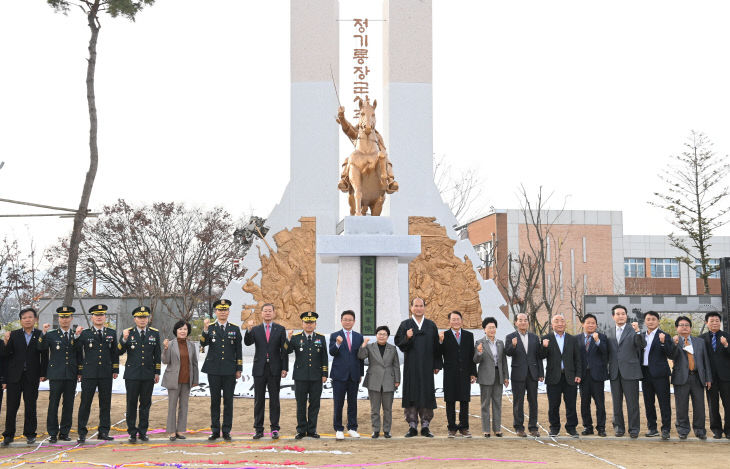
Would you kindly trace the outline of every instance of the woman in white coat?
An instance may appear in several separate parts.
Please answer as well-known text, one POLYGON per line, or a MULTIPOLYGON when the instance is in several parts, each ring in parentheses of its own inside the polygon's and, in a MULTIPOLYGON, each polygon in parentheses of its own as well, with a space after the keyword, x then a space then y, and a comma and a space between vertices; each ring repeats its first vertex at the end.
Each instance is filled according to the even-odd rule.
POLYGON ((191 331, 191 325, 184 321, 179 321, 172 327, 175 340, 170 341, 166 339, 163 344, 162 363, 167 365, 161 383, 168 391, 168 407, 167 430, 170 440, 184 439, 187 425, 188 402, 191 388, 198 385, 199 380, 198 359, 195 345, 188 338, 191 331))

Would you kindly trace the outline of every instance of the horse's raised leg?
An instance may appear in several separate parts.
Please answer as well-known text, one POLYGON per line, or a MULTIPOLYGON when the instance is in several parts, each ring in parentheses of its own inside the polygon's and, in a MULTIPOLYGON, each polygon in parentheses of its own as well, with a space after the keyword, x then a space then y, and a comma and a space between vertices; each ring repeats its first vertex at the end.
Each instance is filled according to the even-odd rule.
POLYGON ((356 166, 351 164, 349 170, 349 175, 350 183, 352 187, 352 197, 354 198, 355 208, 355 215, 362 215, 362 179, 361 174, 359 170, 356 166))

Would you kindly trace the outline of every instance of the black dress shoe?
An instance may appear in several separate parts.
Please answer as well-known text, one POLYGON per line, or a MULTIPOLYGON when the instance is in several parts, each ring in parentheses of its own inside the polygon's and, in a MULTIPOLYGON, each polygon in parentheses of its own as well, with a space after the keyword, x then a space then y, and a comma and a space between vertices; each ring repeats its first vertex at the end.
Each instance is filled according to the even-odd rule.
POLYGON ((434 437, 434 434, 430 431, 429 427, 422 427, 421 430, 421 435, 425 437, 432 438, 434 437))
POLYGON ((645 435, 645 437, 655 437, 660 435, 660 433, 655 429, 651 430, 649 430, 645 435))
POLYGON ((226 441, 232 441, 232 437, 231 437, 230 433, 223 432, 225 433, 221 434, 223 435, 223 439, 226 441))
POLYGON ((35 436, 31 436, 26 438, 27 442, 27 444, 32 444, 36 442, 36 438, 35 436))
POLYGON ((295 435, 295 439, 298 440, 302 439, 306 436, 305 435, 304 433, 298 433, 295 435))
POLYGON ((139 440, 145 442, 149 441, 149 437, 145 434, 140 434, 139 436, 139 440))
POLYGON ((186 438, 185 436, 178 433, 175 434, 177 440, 178 439, 185 440, 186 438))
POLYGON ((670 433, 667 431, 662 431, 661 438, 663 440, 669 440, 670 438, 670 433))
POLYGON ((625 432, 623 431, 616 431, 615 434, 616 437, 623 437, 625 434, 625 432))
POLYGON ((500 438, 503 437, 503 433, 502 432, 498 432, 494 434, 496 435, 495 436, 500 438))
POLYGON ((637 439, 639 435, 637 434, 639 433, 631 433, 630 436, 631 439, 637 439))
POLYGON ((584 436, 588 435, 592 435, 594 434, 594 430, 592 429, 584 429, 581 433, 581 435, 585 435, 584 436))
POLYGON ((175 441, 177 439, 176 435, 173 435, 169 437, 170 442, 171 441, 175 441))
POLYGON ((212 433, 208 438, 209 441, 213 441, 217 440, 220 436, 218 433, 212 433))
POLYGON ((49 437, 49 442, 50 444, 54 444, 57 443, 58 440, 56 436, 54 435, 53 435, 49 437))
POLYGON ((577 431, 573 430, 574 431, 568 432, 571 437, 574 438, 579 438, 579 435, 577 431))
POLYGON ((128 439, 128 443, 133 444, 137 442, 137 437, 134 435, 130 435, 128 439))
POLYGON ((279 432, 275 430, 271 432, 271 438, 274 439, 279 439, 279 432))
POLYGON ((307 436, 308 436, 315 439, 319 439, 320 437, 321 436, 317 433, 315 432, 313 433, 308 433, 307 436))
POLYGON ((85 436, 79 436, 79 438, 77 440, 77 444, 84 444, 86 440, 85 436))
POLYGON ((384 433, 383 437, 388 439, 392 438, 392 436, 390 432, 384 432, 384 433))
POLYGON ((713 439, 722 439, 723 437, 722 433, 713 433, 713 439))
POLYGON ((255 440, 260 439, 264 436, 263 432, 258 432, 258 431, 254 434, 253 439, 255 440))
POLYGON ((685 440, 687 439, 687 435, 679 435, 679 439, 681 440, 685 440))
POLYGON ((418 430, 417 432, 416 428, 411 427, 405 435, 404 434, 405 438, 409 438, 414 437, 418 435, 418 430))
POLYGON ((106 434, 101 434, 97 435, 97 437, 98 440, 109 441, 113 441, 114 439, 106 434))
POLYGON ((3 440, 2 445, 3 447, 7 447, 14 441, 14 437, 5 437, 3 440))
POLYGON ((603 430, 599 430, 597 434, 598 434, 599 437, 607 437, 607 435, 605 431, 603 430))
POLYGON ((707 438, 706 434, 704 434, 696 436, 701 440, 707 440, 707 438))
POLYGON ((373 432, 371 436, 371 438, 375 439, 379 438, 379 432, 373 432))
POLYGON ((71 441, 71 439, 68 435, 64 434, 60 435, 59 434, 58 440, 63 441, 71 441))

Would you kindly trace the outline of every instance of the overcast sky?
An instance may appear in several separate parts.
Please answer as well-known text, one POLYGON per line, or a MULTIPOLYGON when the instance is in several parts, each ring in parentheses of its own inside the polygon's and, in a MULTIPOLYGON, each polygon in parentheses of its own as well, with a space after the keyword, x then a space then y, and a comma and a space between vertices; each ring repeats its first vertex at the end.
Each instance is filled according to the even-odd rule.
MULTIPOLYGON (((434 0, 434 151, 462 169, 477 165, 486 185, 483 209, 517 207, 516 189, 522 183, 531 190, 541 185, 568 200, 566 209, 623 210, 626 234, 666 234, 670 229, 663 213, 645 203, 660 186, 656 174, 681 147, 691 128, 706 132, 721 155, 730 152, 730 27, 730 1, 486 1, 434 0)), ((201 207, 223 206, 237 217, 250 212, 266 216, 279 199, 289 178, 289 1, 159 0, 141 13, 135 23, 103 16, 98 49, 97 83, 100 165, 90 205, 97 210, 121 197, 134 202, 181 201, 201 207)), ((81 12, 72 10, 67 17, 54 13, 44 0, 0 2, 0 159, 0 197, 76 208, 88 162, 88 118, 85 96, 86 50, 89 32, 81 12)), ((32 218, 20 220, 0 219, 0 236, 26 237, 29 232, 42 246, 71 231, 71 219, 32 218)), ((0 213, 27 213, 34 210, 0 203, 0 213)), ((390 155, 399 172, 398 155, 390 155)))

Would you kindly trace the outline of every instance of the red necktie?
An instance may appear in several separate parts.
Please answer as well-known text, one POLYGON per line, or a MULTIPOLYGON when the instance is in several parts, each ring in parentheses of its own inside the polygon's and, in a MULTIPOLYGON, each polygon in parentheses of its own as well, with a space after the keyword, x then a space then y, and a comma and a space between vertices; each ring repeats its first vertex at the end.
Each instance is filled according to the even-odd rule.
POLYGON ((351 350, 351 344, 350 331, 346 331, 347 338, 348 350, 351 350))
POLYGON ((270 324, 266 324, 266 337, 267 343, 269 342, 270 334, 270 324))

